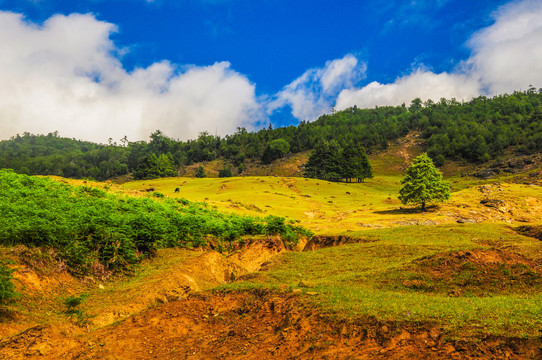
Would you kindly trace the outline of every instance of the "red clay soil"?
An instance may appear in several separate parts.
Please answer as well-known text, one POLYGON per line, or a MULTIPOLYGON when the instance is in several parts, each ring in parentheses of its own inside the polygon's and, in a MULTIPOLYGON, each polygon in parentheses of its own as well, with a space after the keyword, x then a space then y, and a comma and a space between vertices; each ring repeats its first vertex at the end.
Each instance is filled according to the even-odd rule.
POLYGON ((46 326, 33 328, 23 334, 7 339, 0 344, 0 359, 242 359, 494 359, 542 359, 542 342, 540 338, 523 339, 490 337, 483 339, 446 341, 441 329, 430 324, 381 322, 371 318, 357 320, 350 322, 334 319, 320 313, 301 301, 298 296, 290 294, 252 291, 248 292, 210 292, 194 294, 183 300, 171 302, 134 316, 126 320, 95 331, 78 335, 68 329, 60 330, 46 326))

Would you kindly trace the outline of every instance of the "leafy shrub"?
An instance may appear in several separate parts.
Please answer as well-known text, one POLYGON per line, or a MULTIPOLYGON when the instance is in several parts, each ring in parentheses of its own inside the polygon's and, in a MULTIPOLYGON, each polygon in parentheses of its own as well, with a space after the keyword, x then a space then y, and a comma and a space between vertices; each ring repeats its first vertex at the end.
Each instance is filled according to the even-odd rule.
POLYGON ((0 170, 0 244, 9 245, 23 244, 30 247, 49 247, 55 249, 72 273, 81 274, 88 273, 97 262, 108 271, 127 271, 144 258, 153 256, 160 247, 195 247, 205 245, 208 237, 223 241, 235 241, 246 235, 279 234, 289 241, 295 241, 300 236, 305 236, 306 230, 285 223, 283 218, 273 216, 263 219, 221 213, 201 203, 193 203, 183 199, 125 197, 87 186, 75 187, 48 179, 17 174, 9 170, 0 170))
POLYGON ((265 230, 268 235, 276 235, 280 234, 285 231, 284 230, 285 224, 284 218, 279 217, 271 215, 265 218, 266 222, 265 230))
POLYGON ((194 176, 198 178, 205 178, 207 176, 204 169, 202 165, 200 165, 196 170, 195 174, 194 176))
POLYGON ((232 172, 230 168, 225 168, 220 170, 219 171, 219 175, 218 173, 219 178, 228 177, 232 177, 232 172))

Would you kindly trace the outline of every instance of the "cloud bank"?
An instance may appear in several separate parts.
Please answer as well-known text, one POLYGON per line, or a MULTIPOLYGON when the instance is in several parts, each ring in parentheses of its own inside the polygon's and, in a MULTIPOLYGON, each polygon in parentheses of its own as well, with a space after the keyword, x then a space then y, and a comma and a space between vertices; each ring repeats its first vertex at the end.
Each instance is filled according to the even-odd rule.
POLYGON ((4 139, 21 132, 46 133, 59 129, 60 135, 105 143, 110 136, 116 141, 126 135, 132 141, 145 139, 157 128, 172 137, 182 139, 195 138, 202 130, 224 135, 235 131, 238 126, 253 129, 269 121, 268 117, 281 108, 289 108, 296 119, 311 121, 328 112, 334 104, 339 110, 355 105, 359 107, 407 104, 416 97, 438 101, 441 97, 467 100, 480 94, 489 95, 542 86, 542 3, 538 0, 526 0, 511 2, 495 11, 493 24, 473 34, 466 43, 472 54, 453 71, 434 73, 422 65, 391 83, 384 84, 375 81, 359 86, 366 78, 368 65, 352 54, 327 62, 323 67, 310 69, 275 94, 256 97, 256 87, 246 76, 233 70, 229 62, 218 62, 209 66, 179 65, 164 61, 128 72, 121 63, 124 50, 117 47, 110 37, 117 30, 115 24, 99 21, 90 14, 55 15, 42 24, 28 23, 21 14, 0 11, 0 44, 2 48, 0 59, 0 138, 4 139))
POLYGON ((153 130, 160 129, 169 136, 184 139, 193 138, 203 131, 221 134, 233 133, 238 125, 250 128, 261 116, 261 107, 255 95, 255 86, 244 76, 232 70, 229 62, 219 62, 209 66, 177 66, 165 61, 127 73, 119 60, 121 52, 109 38, 117 28, 109 23, 98 21, 94 16, 77 14, 53 16, 42 25, 26 22, 20 13, 0 12, 0 42, 3 48, 0 60, 0 130, 4 139, 18 132, 47 133, 58 129, 61 135, 95 141, 105 142, 109 136, 116 140, 126 135, 131 141, 146 139, 153 130))
POLYGON ((398 78, 394 83, 384 84, 373 82, 363 87, 343 89, 337 97, 336 105, 339 110, 356 105, 360 107, 373 107, 377 105, 395 105, 408 102, 417 97, 423 100, 431 99, 437 101, 441 98, 455 98, 459 100, 466 100, 482 94, 492 95, 526 89, 530 86, 542 87, 542 2, 535 0, 513 2, 500 8, 494 14, 494 23, 474 34, 467 43, 471 50, 471 56, 453 72, 436 74, 424 68, 417 69, 408 75, 398 78))

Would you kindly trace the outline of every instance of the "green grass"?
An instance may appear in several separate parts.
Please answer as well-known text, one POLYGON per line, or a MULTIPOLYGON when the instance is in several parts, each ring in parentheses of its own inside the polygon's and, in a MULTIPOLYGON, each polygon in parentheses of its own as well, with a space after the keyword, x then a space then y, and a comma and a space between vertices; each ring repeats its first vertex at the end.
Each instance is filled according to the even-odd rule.
POLYGON ((265 218, 242 216, 233 213, 225 214, 210 208, 206 204, 190 202, 184 199, 169 199, 159 192, 154 192, 146 197, 125 196, 90 186, 74 186, 46 178, 20 175, 8 170, 0 170, 0 244, 9 246, 24 245, 31 247, 47 247, 55 249, 73 273, 87 273, 93 267, 100 265, 107 271, 124 271, 155 253, 157 249, 169 247, 192 247, 206 245, 208 239, 213 239, 225 247, 231 242, 240 240, 244 235, 271 235, 280 234, 286 241, 295 243, 300 235, 309 236, 309 232, 302 228, 285 222, 285 218, 269 216, 265 218))
POLYGON ((536 222, 542 209, 542 188, 516 184, 502 184, 499 188, 495 187, 487 194, 479 190, 480 181, 470 183, 461 178, 445 179, 452 182, 453 190, 451 199, 425 213, 418 211, 415 206, 402 206, 397 197, 400 186, 401 176, 397 175, 378 175, 361 183, 337 183, 314 179, 271 177, 238 177, 223 179, 168 178, 149 181, 136 181, 123 184, 123 188, 141 194, 140 190, 152 187, 171 198, 185 198, 191 201, 203 202, 220 211, 260 217, 271 214, 285 217, 298 223, 318 234, 335 234, 347 231, 355 232, 364 228, 405 226, 405 224, 431 222, 440 224, 453 223, 459 218, 484 217, 484 221, 504 223, 518 219, 536 222), (504 200, 507 204, 506 213, 502 213, 496 208, 490 209, 479 203, 487 196, 504 200), (179 186, 180 193, 173 192, 179 186))
POLYGON ((439 253, 473 249, 484 249, 497 246, 519 253, 529 254, 531 258, 542 259, 542 242, 516 234, 505 226, 493 224, 454 225, 423 227, 410 227, 364 231, 356 233, 362 242, 343 246, 299 253, 289 253, 282 255, 269 271, 260 273, 251 280, 229 284, 227 288, 242 288, 247 289, 257 287, 300 289, 304 292, 316 292, 317 296, 308 296, 307 300, 315 303, 322 308, 341 317, 372 316, 384 320, 434 322, 440 324, 453 335, 496 334, 511 336, 537 336, 542 323, 542 288, 533 288, 529 294, 507 293, 494 293, 490 296, 477 296, 467 293, 456 298, 442 293, 407 288, 401 285, 400 278, 395 289, 386 282, 391 279, 385 276, 391 272, 399 271, 414 261, 439 253), (311 284, 310 288, 299 287, 301 281, 311 284))

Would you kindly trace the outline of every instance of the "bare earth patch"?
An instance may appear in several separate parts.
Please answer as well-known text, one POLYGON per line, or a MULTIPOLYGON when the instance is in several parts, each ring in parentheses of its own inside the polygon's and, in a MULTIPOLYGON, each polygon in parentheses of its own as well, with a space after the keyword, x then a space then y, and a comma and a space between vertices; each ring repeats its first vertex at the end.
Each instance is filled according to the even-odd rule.
POLYGON ((407 323, 383 322, 370 318, 340 321, 331 318, 306 305, 295 295, 281 293, 252 291, 248 292, 210 292, 190 295, 187 299, 168 303, 132 317, 124 321, 75 338, 58 332, 47 326, 34 328, 1 344, 0 359, 180 359, 475 359, 520 359, 541 357, 541 340, 492 337, 479 340, 450 340, 445 337, 439 327, 428 323, 407 323))

